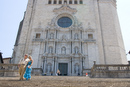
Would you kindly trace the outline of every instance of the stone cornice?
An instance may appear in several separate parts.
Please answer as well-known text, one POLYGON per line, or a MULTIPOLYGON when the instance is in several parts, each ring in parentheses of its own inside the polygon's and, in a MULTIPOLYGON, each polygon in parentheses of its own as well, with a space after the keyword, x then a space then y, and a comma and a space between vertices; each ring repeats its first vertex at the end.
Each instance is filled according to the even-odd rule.
POLYGON ((68 54, 62 54, 50 53, 44 53, 42 57, 42 58, 47 57, 58 57, 62 58, 66 57, 71 58, 76 58, 77 57, 78 58, 85 57, 85 55, 81 53, 75 54, 76 53, 70 54, 72 53, 68 54))
POLYGON ((52 42, 65 43, 76 42, 80 43, 78 42, 89 43, 96 43, 96 40, 94 39, 83 39, 85 40, 81 39, 76 40, 72 39, 64 39, 66 40, 60 39, 46 39, 36 38, 31 41, 36 42, 52 42))

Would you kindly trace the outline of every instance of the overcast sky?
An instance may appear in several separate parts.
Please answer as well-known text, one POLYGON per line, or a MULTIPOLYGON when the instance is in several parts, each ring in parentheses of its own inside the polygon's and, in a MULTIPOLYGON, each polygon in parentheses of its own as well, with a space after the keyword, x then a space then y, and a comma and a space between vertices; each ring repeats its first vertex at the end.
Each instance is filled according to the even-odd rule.
MULTIPOLYGON (((12 55, 13 50, 15 41, 16 39, 18 29, 20 21, 23 19, 24 12, 26 11, 27 1, 29 0, 0 0, 0 29, 0 50, 3 54, 3 57, 11 57, 12 55)), ((130 0, 117 0, 117 8, 120 24, 123 38, 126 52, 127 54, 130 49, 130 0)), ((130 60, 130 55, 127 55, 127 59, 130 60)))

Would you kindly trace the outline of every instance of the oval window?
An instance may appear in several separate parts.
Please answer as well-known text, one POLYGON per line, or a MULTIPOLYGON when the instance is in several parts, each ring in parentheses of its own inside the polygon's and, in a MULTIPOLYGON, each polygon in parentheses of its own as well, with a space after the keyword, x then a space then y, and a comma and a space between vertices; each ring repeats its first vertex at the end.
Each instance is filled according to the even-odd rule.
POLYGON ((72 24, 72 20, 68 17, 62 17, 58 19, 58 22, 57 22, 60 27, 65 28, 70 27, 72 24))

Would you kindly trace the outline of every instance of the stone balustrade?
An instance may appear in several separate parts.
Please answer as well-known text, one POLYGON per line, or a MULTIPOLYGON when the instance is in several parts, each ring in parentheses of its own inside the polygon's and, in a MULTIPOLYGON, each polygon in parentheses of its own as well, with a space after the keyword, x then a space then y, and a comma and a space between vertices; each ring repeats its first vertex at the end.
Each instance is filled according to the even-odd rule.
POLYGON ((0 76, 17 76, 18 74, 18 66, 21 64, 0 64, 0 76))
POLYGON ((100 65, 96 64, 92 67, 91 72, 91 77, 96 78, 130 78, 130 65, 100 65))

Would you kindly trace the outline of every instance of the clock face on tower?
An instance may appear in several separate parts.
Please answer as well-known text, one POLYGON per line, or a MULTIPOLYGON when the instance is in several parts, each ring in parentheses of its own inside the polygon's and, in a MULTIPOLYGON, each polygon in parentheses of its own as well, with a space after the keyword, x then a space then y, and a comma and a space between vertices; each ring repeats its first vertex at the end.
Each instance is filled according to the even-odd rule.
POLYGON ((67 17, 62 17, 58 19, 57 23, 60 27, 65 28, 67 28, 71 26, 72 25, 72 21, 71 18, 67 17))

